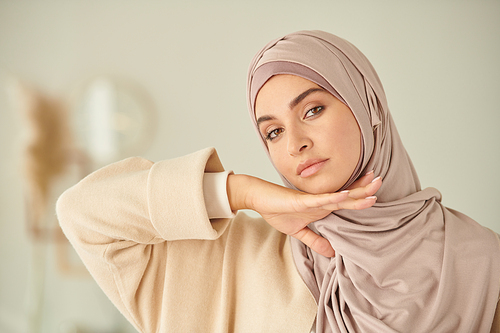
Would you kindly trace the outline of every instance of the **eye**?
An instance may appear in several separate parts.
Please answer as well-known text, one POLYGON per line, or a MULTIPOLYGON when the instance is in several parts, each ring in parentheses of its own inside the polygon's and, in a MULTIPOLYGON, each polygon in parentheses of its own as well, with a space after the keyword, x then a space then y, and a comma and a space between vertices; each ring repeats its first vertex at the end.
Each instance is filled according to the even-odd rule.
POLYGON ((283 133, 284 129, 282 128, 276 128, 276 129, 269 131, 266 135, 266 140, 268 141, 272 141, 278 137, 279 135, 283 133))
POLYGON ((309 118, 317 115, 321 113, 324 109, 324 107, 322 106, 317 106, 319 107, 315 107, 307 111, 304 118, 309 118))

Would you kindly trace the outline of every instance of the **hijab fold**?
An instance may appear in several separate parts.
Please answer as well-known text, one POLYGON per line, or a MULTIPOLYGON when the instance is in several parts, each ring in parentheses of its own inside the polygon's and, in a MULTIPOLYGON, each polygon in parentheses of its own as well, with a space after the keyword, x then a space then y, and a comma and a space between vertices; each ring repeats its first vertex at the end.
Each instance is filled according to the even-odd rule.
MULTIPOLYGON (((373 207, 363 210, 341 210, 309 225, 312 230, 329 240, 336 252, 335 258, 326 258, 312 251, 298 240, 292 238, 292 252, 297 269, 319 304, 315 332, 489 332, 500 293, 500 246, 498 235, 464 215, 441 205, 441 193, 433 188, 421 189, 417 174, 400 138, 390 114, 382 85, 370 62, 356 47, 341 38, 322 31, 300 31, 270 42, 254 58, 250 66, 247 85, 249 110, 257 132, 254 105, 259 90, 271 76, 281 74, 298 75, 315 83, 327 90, 351 109, 361 130, 362 150, 357 167, 343 189, 348 187, 370 169, 383 178, 383 185, 377 193, 378 201, 373 207)), ((286 187, 295 188, 285 177, 281 175, 286 187)))

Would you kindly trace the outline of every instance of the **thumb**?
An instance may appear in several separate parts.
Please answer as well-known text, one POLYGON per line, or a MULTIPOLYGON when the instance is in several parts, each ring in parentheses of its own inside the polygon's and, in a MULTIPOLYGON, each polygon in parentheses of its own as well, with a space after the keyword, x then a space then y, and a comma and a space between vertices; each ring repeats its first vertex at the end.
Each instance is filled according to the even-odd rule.
POLYGON ((315 233, 307 227, 306 227, 294 233, 289 235, 299 240, 309 247, 314 251, 326 257, 331 257, 335 256, 335 252, 333 248, 328 240, 315 233))

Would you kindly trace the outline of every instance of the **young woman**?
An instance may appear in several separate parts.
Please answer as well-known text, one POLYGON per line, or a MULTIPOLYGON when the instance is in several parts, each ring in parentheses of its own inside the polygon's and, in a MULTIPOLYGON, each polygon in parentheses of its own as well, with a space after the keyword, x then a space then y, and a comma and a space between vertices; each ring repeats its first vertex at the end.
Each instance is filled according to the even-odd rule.
POLYGON ((320 332, 487 332, 499 330, 494 321, 500 293, 500 244, 498 235, 459 213, 441 206, 439 192, 432 188, 421 190, 417 175, 398 135, 388 109, 381 83, 367 59, 351 44, 329 33, 305 31, 288 35, 265 46, 252 61, 248 78, 248 96, 250 113, 263 144, 288 189, 250 176, 224 172, 213 148, 175 159, 155 163, 139 158, 126 159, 97 171, 66 192, 58 201, 57 211, 63 229, 92 274, 109 297, 140 332, 320 332), (256 210, 264 219, 253 219, 236 211, 244 208, 256 210))

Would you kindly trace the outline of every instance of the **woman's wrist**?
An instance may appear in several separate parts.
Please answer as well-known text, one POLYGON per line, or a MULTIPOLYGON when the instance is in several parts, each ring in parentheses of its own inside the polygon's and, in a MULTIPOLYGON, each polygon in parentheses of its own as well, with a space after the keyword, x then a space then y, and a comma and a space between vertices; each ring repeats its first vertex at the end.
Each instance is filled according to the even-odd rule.
POLYGON ((240 174, 229 174, 227 180, 227 193, 230 206, 232 211, 243 209, 252 209, 250 203, 249 194, 252 184, 256 178, 251 176, 240 174))

